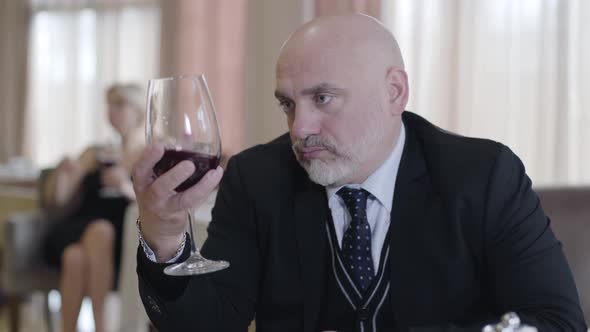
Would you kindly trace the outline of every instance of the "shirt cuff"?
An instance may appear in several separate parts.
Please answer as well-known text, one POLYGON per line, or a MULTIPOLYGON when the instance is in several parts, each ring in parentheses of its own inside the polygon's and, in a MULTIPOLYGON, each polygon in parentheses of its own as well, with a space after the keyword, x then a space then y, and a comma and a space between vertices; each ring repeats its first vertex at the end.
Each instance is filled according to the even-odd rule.
MULTIPOLYGON (((144 240, 140 238, 140 242, 142 246, 143 250, 147 258, 151 261, 155 263, 158 263, 154 252, 144 240)), ((178 249, 174 257, 171 259, 165 262, 166 263, 174 263, 179 259, 183 252, 185 247, 186 241, 186 233, 185 236, 181 245, 178 249)))
MULTIPOLYGON (((156 256, 154 252, 144 240, 141 232, 140 223, 139 217, 136 222, 138 233, 139 242, 141 247, 142 247, 143 251, 146 256, 150 261, 155 263, 159 263, 156 258, 156 256)), ((179 259, 183 252, 187 241, 187 233, 184 233, 183 239, 181 243, 174 256, 169 260, 164 263, 175 263, 179 259)))

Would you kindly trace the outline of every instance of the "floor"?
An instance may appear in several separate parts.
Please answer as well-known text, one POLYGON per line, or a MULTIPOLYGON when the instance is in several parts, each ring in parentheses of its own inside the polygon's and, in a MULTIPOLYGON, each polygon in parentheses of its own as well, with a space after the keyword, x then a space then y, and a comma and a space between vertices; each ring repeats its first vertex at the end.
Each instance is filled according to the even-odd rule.
MULTIPOLYGON (((22 305, 20 315, 20 324, 21 328, 19 332, 46 332, 47 330, 45 323, 44 304, 44 298, 39 294, 35 294, 22 305)), ((120 305, 117 295, 110 295, 107 299, 106 307, 107 323, 108 332, 118 332, 120 305)), ((94 323, 91 302, 87 299, 83 302, 78 322, 78 332, 94 332, 94 323)), ((56 332, 61 331, 61 326, 59 310, 60 304, 60 299, 58 291, 53 291, 49 297, 49 303, 54 330, 56 332)), ((9 324, 7 316, 7 311, 4 307, 0 312, 0 332, 9 332, 9 324)))

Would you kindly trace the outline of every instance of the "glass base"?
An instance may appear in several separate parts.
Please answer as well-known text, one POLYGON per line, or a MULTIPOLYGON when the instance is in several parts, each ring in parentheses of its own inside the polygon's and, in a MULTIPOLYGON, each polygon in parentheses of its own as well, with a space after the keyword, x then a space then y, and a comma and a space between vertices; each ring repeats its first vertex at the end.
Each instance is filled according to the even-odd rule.
POLYGON ((186 261, 168 266, 164 269, 164 273, 171 276, 183 276, 198 275, 203 274, 210 273, 222 270, 229 267, 229 262, 225 261, 215 261, 206 259, 199 255, 194 255, 189 257, 186 261))

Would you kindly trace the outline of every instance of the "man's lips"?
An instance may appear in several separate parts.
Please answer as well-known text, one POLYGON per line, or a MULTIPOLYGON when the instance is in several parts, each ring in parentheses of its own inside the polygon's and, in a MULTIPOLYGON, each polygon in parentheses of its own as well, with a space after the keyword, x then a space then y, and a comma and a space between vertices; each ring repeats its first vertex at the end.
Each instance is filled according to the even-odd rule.
POLYGON ((299 153, 302 158, 307 159, 316 158, 321 152, 326 151, 326 148, 322 147, 304 147, 306 148, 302 148, 298 149, 299 153))

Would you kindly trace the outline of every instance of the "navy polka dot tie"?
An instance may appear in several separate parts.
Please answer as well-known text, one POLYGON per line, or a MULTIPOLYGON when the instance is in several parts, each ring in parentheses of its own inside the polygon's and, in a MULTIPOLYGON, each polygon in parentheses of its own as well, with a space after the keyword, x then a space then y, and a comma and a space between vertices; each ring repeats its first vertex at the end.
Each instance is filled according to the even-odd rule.
POLYGON ((364 291, 368 288, 373 280, 374 275, 374 271, 371 248, 371 232, 366 213, 366 204, 369 193, 363 189, 355 189, 343 187, 337 193, 344 201, 351 215, 351 222, 343 237, 341 251, 344 261, 351 276, 356 285, 364 291))

